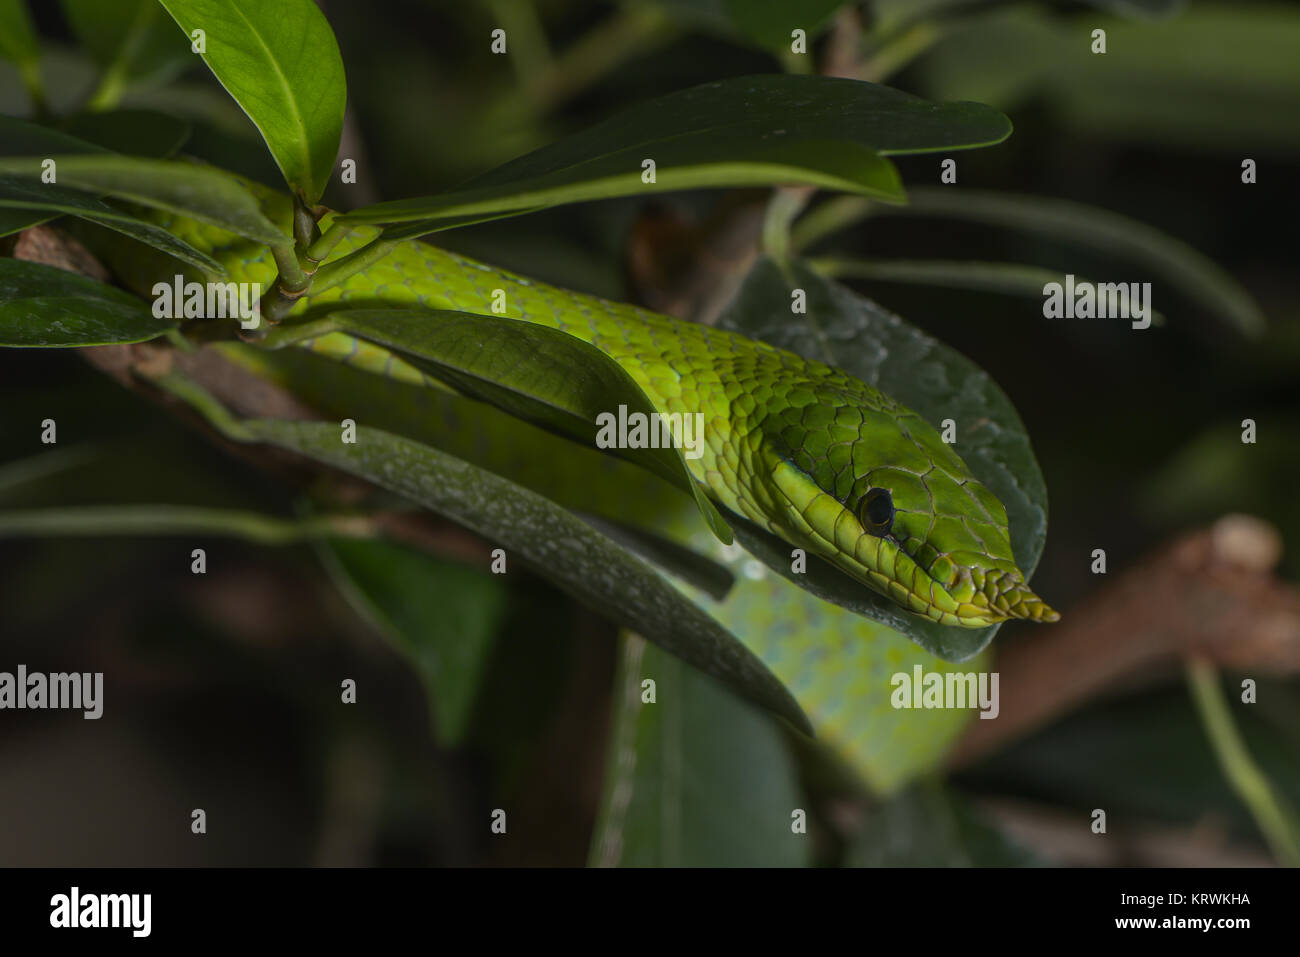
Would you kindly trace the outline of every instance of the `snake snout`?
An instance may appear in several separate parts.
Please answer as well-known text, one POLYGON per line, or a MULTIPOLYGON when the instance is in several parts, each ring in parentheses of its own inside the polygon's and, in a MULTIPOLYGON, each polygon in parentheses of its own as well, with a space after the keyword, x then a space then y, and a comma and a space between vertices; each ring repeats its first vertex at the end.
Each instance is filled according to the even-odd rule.
POLYGON ((994 572, 986 577, 979 594, 987 601, 989 608, 1007 619, 1022 619, 1048 623, 1058 621, 1061 616, 1030 589, 1018 570, 994 572))

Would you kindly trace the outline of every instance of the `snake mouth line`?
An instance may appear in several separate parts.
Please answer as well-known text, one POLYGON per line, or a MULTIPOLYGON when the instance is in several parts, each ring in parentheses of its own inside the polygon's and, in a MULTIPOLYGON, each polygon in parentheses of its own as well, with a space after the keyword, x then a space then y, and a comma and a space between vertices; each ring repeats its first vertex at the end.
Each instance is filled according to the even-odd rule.
MULTIPOLYGON (((899 553, 907 556, 931 583, 949 593, 962 583, 969 583, 974 589, 971 599, 963 603, 984 614, 965 616, 973 620, 988 618, 990 622, 1018 619, 1047 623, 1058 621, 1061 615, 1031 590, 1018 569, 997 568, 986 570, 961 566, 947 583, 940 580, 932 574, 933 565, 944 555, 935 553, 924 565, 892 532, 883 536, 897 547, 899 553)), ((916 594, 917 598, 926 601, 926 595, 916 594)))

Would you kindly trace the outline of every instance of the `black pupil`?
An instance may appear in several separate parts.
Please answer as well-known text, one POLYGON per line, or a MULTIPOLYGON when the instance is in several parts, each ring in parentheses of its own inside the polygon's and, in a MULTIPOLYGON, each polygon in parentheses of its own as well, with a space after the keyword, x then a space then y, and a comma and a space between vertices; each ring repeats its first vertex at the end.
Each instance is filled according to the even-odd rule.
POLYGON ((894 511, 891 495, 887 490, 880 489, 871 491, 867 497, 865 513, 869 523, 874 527, 888 527, 892 522, 894 511))

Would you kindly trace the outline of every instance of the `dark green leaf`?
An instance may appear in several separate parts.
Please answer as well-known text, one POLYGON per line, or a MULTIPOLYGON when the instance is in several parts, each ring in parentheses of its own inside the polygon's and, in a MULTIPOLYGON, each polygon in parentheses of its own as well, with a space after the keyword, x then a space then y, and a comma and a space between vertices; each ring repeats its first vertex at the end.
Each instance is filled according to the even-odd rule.
POLYGON ((23 210, 48 211, 72 215, 96 223, 140 241, 216 277, 224 277, 227 271, 220 263, 160 227, 142 220, 86 193, 52 184, 39 184, 29 180, 0 175, 0 209, 19 211, 23 210))
POLYGON ((321 543, 321 551, 337 585, 356 610, 410 658, 426 688, 435 733, 443 746, 456 746, 462 738, 495 637, 505 617, 508 591, 503 578, 390 542, 330 538, 321 543))
POLYGON ((1008 112, 1032 100, 1054 129, 1102 146, 1119 141, 1236 160, 1266 152, 1293 152, 1300 143, 1300 125, 1278 121, 1300 110, 1300 8, 1291 3, 1192 3, 1177 16, 1166 20, 1119 19, 1091 11, 1063 17, 1041 7, 1019 7, 999 15, 982 17, 942 39, 909 74, 924 94, 937 98, 959 96, 992 104, 1008 112), (1092 54, 1090 32, 1096 27, 1107 30, 1107 54, 1092 54), (1252 149, 1238 153, 1232 145, 1248 143, 1252 149))
POLYGON ((0 58, 10 61, 22 67, 33 65, 39 60, 40 52, 35 33, 26 6, 27 0, 0 0, 0 58))
POLYGON ((48 157, 60 154, 73 154, 84 153, 101 154, 109 152, 105 148, 70 134, 41 125, 12 117, 0 115, 0 157, 48 157))
POLYGON ((506 550, 509 560, 519 560, 583 603, 650 640, 734 689, 738 694, 782 716, 804 731, 809 731, 808 721, 790 694, 749 650, 647 565, 556 504, 516 484, 423 445, 359 424, 355 443, 343 444, 337 424, 253 420, 223 423, 229 436, 265 442, 291 449, 400 494, 475 531, 506 550))
MULTIPOLYGON (((1089 247, 1110 258, 1144 266, 1171 281, 1180 292, 1251 336, 1262 333, 1266 320, 1250 294, 1216 264, 1185 243, 1143 223, 1110 211, 1064 200, 964 189, 958 193, 940 188, 920 188, 913 191, 906 215, 936 216, 984 223, 1049 236, 1072 246, 1089 247)), ((880 207, 876 212, 893 214, 899 210, 880 207)))
POLYGON ((530 209, 608 197, 693 188, 803 183, 899 201, 904 198, 896 170, 883 156, 976 147, 999 142, 1011 133, 1008 119, 990 108, 970 103, 937 105, 883 86, 845 79, 814 76, 756 76, 734 78, 682 91, 641 104, 587 130, 501 166, 455 192, 427 198, 384 203, 354 211, 341 219, 359 223, 437 222, 446 218, 530 209), (642 182, 643 161, 648 158, 656 163, 655 183, 642 182))
MULTIPOLYGON (((816 271, 830 279, 860 279, 953 288, 1021 296, 1042 301, 1044 286, 1049 283, 1066 283, 1066 275, 1058 271, 1025 264, 966 260, 843 259, 835 258, 819 258, 808 262, 816 271)), ((1162 313, 1153 310, 1151 316, 1153 324, 1164 325, 1166 320, 1162 313)), ((1075 276, 1077 282, 1091 281, 1082 276, 1075 276)))
MULTIPOLYGON (((78 155, 45 157, 54 160, 57 184, 165 210, 205 222, 257 242, 273 245, 291 242, 291 237, 281 231, 263 215, 259 204, 237 179, 217 169, 188 163, 105 154, 96 156, 78 155)), ((41 158, 0 159, 0 172, 22 176, 39 181, 41 170, 41 158)))
MULTIPOLYGON (((600 413, 617 413, 619 406, 654 417, 656 408, 626 371, 601 351, 565 332, 508 318, 417 308, 413 309, 341 310, 328 317, 340 330, 401 353, 406 360, 429 375, 513 414, 595 448, 600 413)), ((689 472, 678 448, 611 450, 651 470, 689 491, 716 534, 725 542, 731 542, 730 530, 689 472)))
POLYGON ((793 831, 793 811, 809 809, 798 785, 796 769, 779 729, 768 716, 732 696, 726 688, 637 637, 623 638, 619 674, 615 685, 613 725, 600 816, 593 838, 590 861, 595 866, 663 866, 672 867, 803 866, 811 860, 811 836, 793 831), (643 703, 644 680, 654 681, 654 703, 643 703))
POLYGON ((848 0, 752 0, 725 0, 726 12, 738 32, 763 47, 774 50, 789 49, 792 42, 792 31, 797 28, 804 30, 810 42, 821 30, 835 12, 848 0))
POLYGON ((0 257, 0 347, 69 347, 141 342, 157 337, 176 325, 172 320, 155 318, 144 303, 117 289, 54 267, 0 257))
POLYGON ((37 212, 16 208, 0 208, 0 237, 8 236, 42 224, 57 217, 58 213, 48 212, 37 212))
POLYGON ((309 205, 317 202, 334 167, 341 135, 346 97, 346 84, 342 60, 331 27, 313 0, 282 0, 276 4, 257 0, 159 0, 188 36, 201 29, 205 32, 206 50, 203 56, 212 72, 257 126, 291 189, 301 194, 309 205))
POLYGON ((109 67, 119 75, 122 82, 175 68, 190 56, 189 46, 154 0, 59 0, 67 21, 82 48, 102 67, 109 67))
MULTIPOLYGON (((1022 423, 1010 401, 991 379, 970 361, 874 303, 796 263, 787 278, 771 260, 762 260, 752 271, 719 325, 835 366, 888 393, 937 427, 944 417, 956 420, 960 439, 955 449, 978 479, 997 495, 1007 509, 1015 561, 1029 579, 1036 567, 1046 538, 1046 489, 1022 423), (789 302, 792 287, 806 290, 808 312, 804 319, 771 308, 772 302, 789 302)), ((732 524, 741 543, 778 573, 823 598, 888 625, 935 654, 952 661, 964 661, 987 646, 1000 625, 976 629, 943 626, 911 614, 825 563, 809 555, 807 575, 791 572, 788 547, 752 525, 733 519, 732 524)))
MULTIPOLYGON (((73 153, 100 154, 107 147, 116 147, 145 156, 165 156, 179 147, 188 133, 188 123, 148 111, 124 111, 95 114, 83 114, 66 120, 67 133, 7 117, 0 117, 0 131, 5 134, 0 156, 44 156, 73 153)), ((225 276, 225 269, 219 263, 159 227, 143 221, 87 193, 63 186, 5 175, 0 177, 0 236, 29 228, 55 217, 51 213, 71 214, 107 227, 145 243, 217 277, 225 276)))
MULTIPOLYGON (((82 113, 61 120, 61 128, 70 134, 90 143, 127 155, 161 159, 172 157, 186 143, 192 127, 185 120, 151 110, 126 109, 113 111, 82 113)), ((53 152, 69 152, 67 149, 53 152)))

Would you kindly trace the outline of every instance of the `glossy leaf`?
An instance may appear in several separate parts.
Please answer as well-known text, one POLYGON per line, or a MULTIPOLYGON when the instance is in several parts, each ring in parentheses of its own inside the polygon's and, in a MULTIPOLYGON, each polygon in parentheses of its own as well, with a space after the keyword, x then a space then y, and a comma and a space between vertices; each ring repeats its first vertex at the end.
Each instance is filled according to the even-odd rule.
POLYGON ((0 347, 70 347, 141 342, 158 337, 176 324, 171 320, 155 318, 145 303, 117 289, 84 277, 46 265, 0 257, 0 347))
POLYGON ((204 61, 261 132, 288 185, 311 205, 318 201, 335 164, 341 135, 346 98, 346 84, 342 60, 332 30, 314 0, 281 0, 275 4, 257 0, 159 0, 188 36, 203 29, 206 42, 204 61))
MULTIPOLYGON (((960 438, 955 450, 975 475, 1003 502, 1008 512, 1014 556, 1028 579, 1032 575, 1045 542, 1047 512, 1046 489, 1026 432, 1013 406, 996 384, 971 361, 851 290, 821 277, 805 265, 796 264, 788 277, 769 259, 756 265, 719 325, 837 367, 877 387, 920 414, 936 429, 944 417, 956 420, 960 438), (772 302, 789 302, 791 288, 803 288, 807 294, 806 318, 770 308, 772 302)), ((809 555, 807 575, 791 572, 788 546, 749 523, 732 520, 738 540, 777 573, 825 599, 879 621, 904 634, 932 653, 953 661, 966 660, 984 648, 1000 626, 973 629, 943 626, 909 613, 815 557, 809 555)))
MULTIPOLYGON (((656 408, 627 372, 600 350, 567 333, 519 320, 441 310, 395 309, 343 310, 330 314, 330 322, 339 330, 396 351, 422 372, 517 416, 595 448, 599 414, 616 413, 620 406, 652 417, 656 408)), ((610 450, 635 461, 689 491, 716 534, 724 541, 731 542, 730 530, 689 472, 678 448, 610 450)))
POLYGON ((812 848, 807 834, 794 833, 792 812, 807 805, 799 786, 797 770, 780 731, 770 717, 734 697, 721 685, 637 637, 623 637, 619 671, 614 688, 614 716, 603 789, 602 807, 592 842, 590 863, 596 866, 736 867, 751 866, 801 866, 809 863, 812 848), (653 681, 654 703, 644 703, 645 681, 653 681))
POLYGON ((446 218, 541 208, 566 203, 670 190, 800 183, 857 193, 896 202, 904 199, 897 173, 885 155, 978 147, 999 142, 1011 132, 1005 116, 977 103, 937 105, 883 86, 844 79, 815 76, 758 76, 733 78, 674 93, 636 106, 584 131, 501 166, 450 194, 367 206, 340 218, 355 223, 435 223, 446 218), (655 161, 654 183, 643 181, 644 160, 655 161))
MULTIPOLYGON (((263 215, 257 202, 233 176, 213 168, 189 163, 104 154, 91 156, 53 156, 57 184, 161 209, 208 223, 254 241, 269 244, 283 244, 292 240, 263 215)), ((41 159, 26 157, 0 160, 0 174, 18 175, 39 182, 41 159)))

